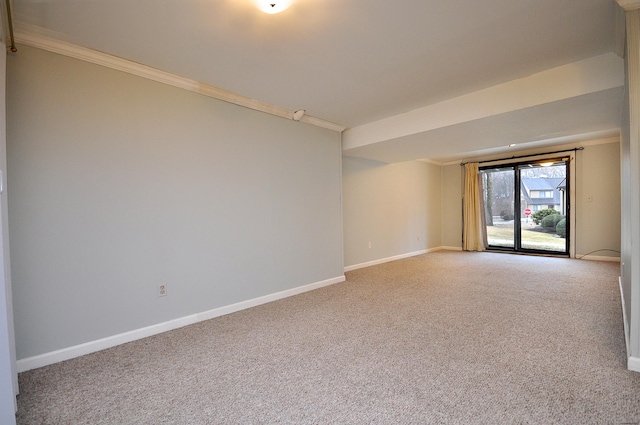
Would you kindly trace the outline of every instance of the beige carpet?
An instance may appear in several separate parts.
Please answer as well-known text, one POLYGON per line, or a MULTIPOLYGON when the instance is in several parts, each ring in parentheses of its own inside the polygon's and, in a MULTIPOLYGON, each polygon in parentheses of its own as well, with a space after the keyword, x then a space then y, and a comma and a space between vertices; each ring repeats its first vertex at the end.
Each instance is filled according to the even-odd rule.
POLYGON ((640 424, 640 374, 627 371, 618 284, 619 264, 555 258, 443 251, 349 272, 346 282, 44 368, 20 374, 18 424, 640 424))

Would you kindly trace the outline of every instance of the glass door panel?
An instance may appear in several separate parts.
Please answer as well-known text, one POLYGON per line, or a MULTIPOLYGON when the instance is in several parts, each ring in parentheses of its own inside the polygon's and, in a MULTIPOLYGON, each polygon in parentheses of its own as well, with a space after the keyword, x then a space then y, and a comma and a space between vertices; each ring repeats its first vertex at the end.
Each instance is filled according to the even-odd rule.
POLYGON ((506 167, 481 170, 482 181, 484 196, 484 203, 487 237, 489 247, 511 248, 515 249, 515 234, 514 219, 516 215, 514 190, 515 188, 515 171, 514 167, 506 167))
POLYGON ((568 246, 566 237, 567 231, 567 166, 564 160, 535 164, 527 164, 519 166, 521 223, 520 238, 521 249, 526 250, 560 253, 567 253, 568 246))

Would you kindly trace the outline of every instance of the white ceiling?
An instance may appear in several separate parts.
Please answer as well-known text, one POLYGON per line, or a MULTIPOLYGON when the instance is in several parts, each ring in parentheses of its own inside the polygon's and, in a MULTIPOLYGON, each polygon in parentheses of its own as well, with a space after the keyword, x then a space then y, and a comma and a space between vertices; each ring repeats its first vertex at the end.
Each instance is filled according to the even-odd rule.
MULTIPOLYGON (((13 0, 13 15, 18 30, 38 33, 103 52, 218 87, 286 109, 305 109, 310 115, 352 128, 573 62, 620 50, 620 15, 614 0, 297 0, 282 14, 267 15, 256 8, 253 0, 13 0)), ((472 125, 462 123, 449 135, 453 142, 443 143, 439 133, 424 134, 409 141, 422 147, 409 156, 398 154, 388 142, 378 160, 390 162, 421 157, 443 160, 467 156, 477 150, 496 149, 518 133, 523 122, 542 127, 530 134, 581 134, 608 131, 619 124, 619 108, 612 112, 608 108, 617 101, 622 102, 621 90, 606 96, 577 99, 545 112, 541 105, 530 118, 517 114, 472 125), (604 112, 597 126, 593 119, 557 120, 568 108, 604 112), (483 129, 476 145, 468 143, 479 129, 483 129), (553 126, 544 117, 555 117, 553 126)))

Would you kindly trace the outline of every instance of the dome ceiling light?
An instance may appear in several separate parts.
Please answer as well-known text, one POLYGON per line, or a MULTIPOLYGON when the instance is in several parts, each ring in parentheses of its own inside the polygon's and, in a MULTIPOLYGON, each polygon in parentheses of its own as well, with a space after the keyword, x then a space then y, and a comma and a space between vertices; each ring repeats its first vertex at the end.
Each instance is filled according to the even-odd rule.
POLYGON ((275 14, 283 11, 287 9, 291 4, 293 0, 254 0, 258 8, 264 12, 270 14, 275 14))

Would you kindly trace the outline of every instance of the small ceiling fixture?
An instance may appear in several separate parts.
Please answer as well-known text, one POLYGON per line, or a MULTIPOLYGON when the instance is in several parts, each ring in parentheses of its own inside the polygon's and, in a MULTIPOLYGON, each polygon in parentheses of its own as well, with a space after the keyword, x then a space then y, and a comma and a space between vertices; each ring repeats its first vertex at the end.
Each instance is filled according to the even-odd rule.
POLYGON ((300 121, 304 115, 306 111, 302 109, 298 110, 297 110, 293 113, 292 118, 295 121, 300 121))
POLYGON ((257 7, 264 12, 270 14, 275 14, 283 11, 288 8, 291 4, 293 0, 254 0, 257 7))

